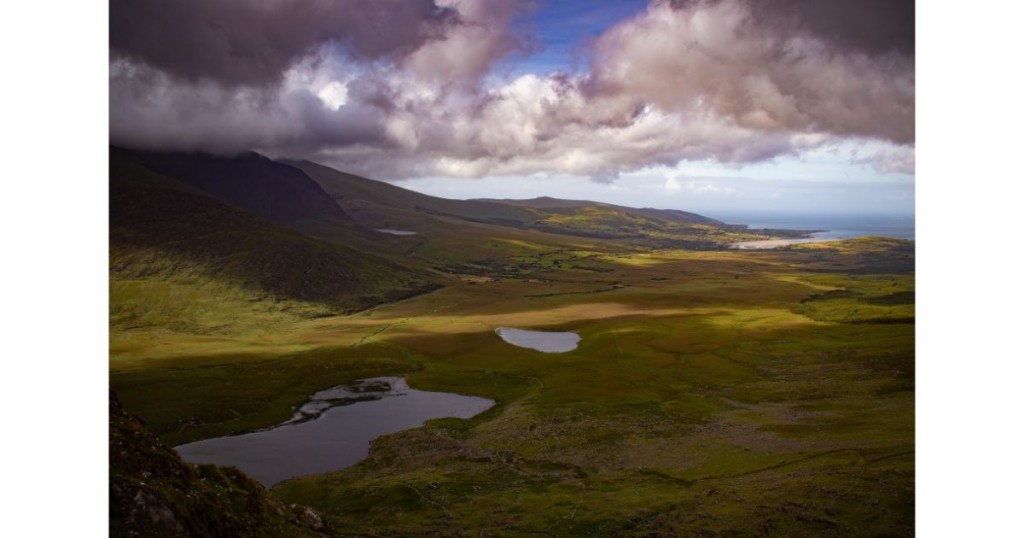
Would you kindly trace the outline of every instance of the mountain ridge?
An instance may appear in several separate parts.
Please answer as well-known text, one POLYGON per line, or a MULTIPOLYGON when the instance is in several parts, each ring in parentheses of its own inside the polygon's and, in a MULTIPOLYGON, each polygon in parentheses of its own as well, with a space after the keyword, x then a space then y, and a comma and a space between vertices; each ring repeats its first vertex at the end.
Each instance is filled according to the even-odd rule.
POLYGON ((374 228, 416 229, 427 224, 431 217, 449 217, 466 221, 575 237, 620 240, 648 245, 706 250, 725 243, 715 236, 738 231, 742 228, 691 212, 647 208, 633 208, 600 202, 542 197, 526 200, 479 199, 459 200, 440 198, 405 189, 392 184, 344 172, 310 161, 283 161, 303 171, 322 186, 357 223, 374 228))
POLYGON ((472 200, 494 202, 533 208, 544 209, 577 208, 593 206, 609 207, 654 218, 659 218, 685 224, 704 224, 716 226, 725 226, 724 222, 692 212, 674 209, 662 209, 646 207, 638 208, 596 201, 563 199, 545 196, 528 199, 497 199, 481 198, 472 200))
POLYGON ((124 150, 116 147, 118 152, 128 155, 150 170, 210 194, 222 201, 250 212, 280 222, 288 222, 301 219, 323 217, 348 222, 350 218, 317 183, 295 168, 251 151, 231 157, 199 153, 174 153, 124 150))

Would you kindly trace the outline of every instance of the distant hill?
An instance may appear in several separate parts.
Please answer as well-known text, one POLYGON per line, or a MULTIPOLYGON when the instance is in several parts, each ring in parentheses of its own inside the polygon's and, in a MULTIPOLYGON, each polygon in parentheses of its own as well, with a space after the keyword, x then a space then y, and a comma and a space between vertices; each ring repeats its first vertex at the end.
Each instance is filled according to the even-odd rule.
MULTIPOLYGON (((254 177, 269 178, 263 185, 292 185, 301 193, 295 196, 281 195, 287 203, 263 206, 276 208, 270 212, 282 217, 291 207, 293 215, 344 215, 335 204, 333 210, 314 202, 307 205, 301 202, 315 200, 320 188, 306 178, 317 189, 311 189, 294 176, 306 177, 301 172, 260 157, 245 156, 234 164, 224 159, 162 159, 114 149, 110 153, 110 269, 112 278, 152 281, 196 274, 276 298, 321 303, 342 312, 358 310, 379 303, 401 298, 439 287, 433 278, 372 254, 308 237, 265 218, 227 204, 200 189, 200 185, 216 184, 214 170, 254 170, 254 177), (187 163, 183 168, 157 167, 168 174, 182 170, 191 178, 191 183, 147 168, 153 161, 187 163), (210 172, 199 169, 202 162, 212 163, 210 172), (196 181, 197 176, 209 179, 203 182, 196 181)), ((254 200, 258 197, 234 196, 235 200, 254 200)), ((245 178, 237 177, 231 181, 239 186, 245 178)))
POLYGON ((640 208, 634 208, 599 202, 580 200, 568 200, 549 197, 540 197, 531 199, 476 199, 476 201, 499 203, 537 209, 555 209, 597 207, 609 208, 626 213, 684 224, 701 224, 713 226, 724 226, 723 222, 694 213, 670 209, 640 208))
POLYGON ((725 231, 725 223, 689 212, 648 208, 637 209, 603 203, 575 200, 562 200, 546 197, 529 200, 504 200, 490 199, 456 200, 439 198, 414 192, 394 185, 342 172, 308 161, 284 161, 306 173, 334 198, 357 223, 374 228, 398 228, 414 230, 434 222, 434 217, 447 217, 466 221, 570 236, 618 240, 656 245, 703 249, 715 247, 715 234, 725 231))

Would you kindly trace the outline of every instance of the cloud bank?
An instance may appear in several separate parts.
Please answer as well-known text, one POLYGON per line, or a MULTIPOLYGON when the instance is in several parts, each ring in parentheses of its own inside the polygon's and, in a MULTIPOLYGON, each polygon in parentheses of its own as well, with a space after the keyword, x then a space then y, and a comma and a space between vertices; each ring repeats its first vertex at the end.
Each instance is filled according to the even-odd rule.
POLYGON ((491 75, 500 62, 526 54, 538 46, 515 22, 537 5, 513 0, 332 1, 236 0, 166 2, 117 0, 111 4, 110 125, 111 143, 149 149, 198 150, 225 153, 255 149, 275 155, 313 159, 384 180, 433 175, 472 177, 544 173, 582 175, 605 181, 643 167, 709 159, 741 166, 849 140, 882 141, 887 149, 871 158, 881 172, 913 172, 914 114, 913 2, 763 0, 655 1, 643 12, 614 26, 589 43, 589 63, 581 72, 528 74, 504 80, 491 75))

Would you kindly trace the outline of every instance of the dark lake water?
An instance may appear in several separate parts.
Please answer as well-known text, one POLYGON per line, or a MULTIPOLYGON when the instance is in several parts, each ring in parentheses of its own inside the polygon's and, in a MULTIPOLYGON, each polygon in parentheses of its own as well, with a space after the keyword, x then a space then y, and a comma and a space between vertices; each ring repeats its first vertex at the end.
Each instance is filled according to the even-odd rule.
POLYGON ((290 478, 342 469, 356 463, 368 455, 370 441, 382 435, 420 426, 427 420, 444 417, 470 418, 492 407, 495 402, 484 398, 448 393, 422 391, 410 388, 402 377, 381 377, 362 380, 353 385, 337 387, 316 393, 300 408, 289 422, 270 429, 241 435, 204 440, 175 447, 184 460, 199 464, 233 465, 268 487, 290 478))

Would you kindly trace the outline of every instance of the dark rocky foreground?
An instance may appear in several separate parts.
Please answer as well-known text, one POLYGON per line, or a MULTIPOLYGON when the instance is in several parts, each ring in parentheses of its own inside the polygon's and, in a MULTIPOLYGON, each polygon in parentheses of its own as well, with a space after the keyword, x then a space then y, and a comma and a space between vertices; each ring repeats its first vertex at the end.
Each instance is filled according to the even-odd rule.
POLYGON ((271 498, 264 487, 235 469, 205 465, 199 466, 188 464, 150 432, 139 418, 124 409, 115 394, 111 391, 109 409, 110 429, 109 516, 110 536, 164 537, 168 536, 217 537, 240 536, 263 537, 298 537, 329 536, 331 532, 319 514, 308 507, 283 504, 271 498))

